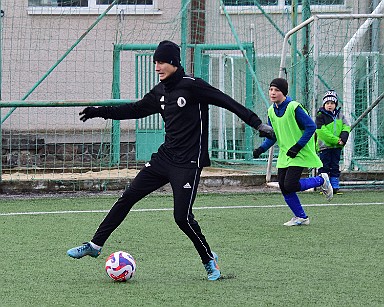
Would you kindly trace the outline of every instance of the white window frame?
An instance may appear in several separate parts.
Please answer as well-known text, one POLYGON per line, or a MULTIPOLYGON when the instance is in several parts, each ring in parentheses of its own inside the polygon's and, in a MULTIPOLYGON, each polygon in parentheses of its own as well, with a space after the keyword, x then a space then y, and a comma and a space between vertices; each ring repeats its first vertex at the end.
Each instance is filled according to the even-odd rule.
MULTIPOLYGON (((336 12, 339 13, 343 12, 350 13, 353 9, 347 5, 348 0, 344 0, 344 5, 311 5, 311 13, 325 12, 330 13, 336 12)), ((231 5, 233 6, 226 5, 225 8, 228 13, 233 14, 260 14, 262 13, 256 5, 252 6, 243 6, 231 5)), ((291 12, 291 5, 285 5, 285 0, 278 0, 278 4, 274 5, 269 5, 261 6, 263 10, 267 13, 282 13, 291 12)), ((302 5, 298 5, 298 13, 302 13, 302 5)))
MULTIPOLYGON (((93 14, 98 15, 104 12, 109 5, 97 5, 95 0, 88 0, 88 7, 75 7, 77 6, 69 7, 40 6, 28 6, 27 10, 28 14, 33 15, 91 15, 93 14)), ((107 14, 114 15, 118 14, 127 15, 131 15, 162 14, 162 11, 158 9, 158 0, 152 0, 152 5, 120 5, 122 4, 114 5, 113 8, 107 14)))

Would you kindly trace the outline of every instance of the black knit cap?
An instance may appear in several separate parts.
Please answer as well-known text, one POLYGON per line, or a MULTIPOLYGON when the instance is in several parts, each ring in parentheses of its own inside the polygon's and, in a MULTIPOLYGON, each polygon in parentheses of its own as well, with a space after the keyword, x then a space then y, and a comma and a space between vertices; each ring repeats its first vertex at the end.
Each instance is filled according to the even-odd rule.
POLYGON ((153 61, 158 61, 168 63, 174 66, 179 67, 181 66, 180 61, 181 61, 180 56, 180 49, 178 45, 170 41, 165 40, 161 42, 160 42, 157 48, 156 49, 153 57, 153 61))
POLYGON ((283 94, 285 96, 287 96, 288 92, 288 83, 286 79, 280 78, 275 78, 277 79, 273 79, 270 84, 270 87, 273 86, 277 87, 283 94))

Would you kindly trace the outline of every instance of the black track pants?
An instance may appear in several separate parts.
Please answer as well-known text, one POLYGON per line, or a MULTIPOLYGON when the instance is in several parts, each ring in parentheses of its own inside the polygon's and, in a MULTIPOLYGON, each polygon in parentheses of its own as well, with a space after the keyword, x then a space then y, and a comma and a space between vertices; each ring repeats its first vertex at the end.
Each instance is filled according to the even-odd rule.
POLYGON ((291 167, 283 168, 278 168, 278 178, 279 186, 283 195, 286 195, 290 193, 297 192, 301 190, 300 180, 302 173, 304 169, 303 167, 293 166, 289 166, 291 167))
POLYGON ((193 169, 176 167, 168 163, 161 159, 155 154, 150 161, 138 174, 119 199, 115 203, 97 230, 92 240, 93 243, 102 246, 111 234, 123 221, 135 203, 136 203, 144 197, 168 183, 170 183, 173 191, 174 201, 174 219, 178 226, 191 240, 200 256, 203 263, 206 263, 213 258, 210 248, 192 212, 192 206, 195 199, 200 178, 201 170, 197 168, 193 169))

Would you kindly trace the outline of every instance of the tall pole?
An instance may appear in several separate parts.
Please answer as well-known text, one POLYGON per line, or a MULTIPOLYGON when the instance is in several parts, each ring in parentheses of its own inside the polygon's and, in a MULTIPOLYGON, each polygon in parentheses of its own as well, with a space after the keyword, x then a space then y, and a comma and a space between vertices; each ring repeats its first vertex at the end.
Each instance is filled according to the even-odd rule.
POLYGON ((187 22, 188 22, 187 14, 188 12, 187 7, 189 4, 190 0, 182 0, 181 3, 181 37, 181 63, 183 67, 186 67, 187 51, 187 32, 188 26, 187 22))
MULTIPOLYGON (((301 52, 303 57, 302 62, 301 87, 300 85, 301 91, 301 98, 304 104, 309 104, 310 100, 309 89, 309 54, 310 32, 310 27, 307 25, 302 33, 302 50, 301 52)), ((302 0, 302 22, 310 18, 311 13, 309 0, 302 0)))
MULTIPOLYGON (((2 9, 2 1, 0 0, 0 102, 2 99, 2 36, 3 38, 2 33, 3 31, 2 22, 4 14, 4 12, 2 9)), ((1 111, 1 107, 0 110, 0 184, 2 180, 2 130, 1 111)))
MULTIPOLYGON (((296 89, 297 83, 296 81, 297 77, 297 52, 296 54, 297 48, 297 35, 296 33, 292 35, 291 44, 291 68, 290 85, 290 95, 293 99, 297 99, 296 89)), ((292 28, 295 28, 297 26, 298 16, 298 1, 296 0, 292 0, 291 8, 292 10, 291 14, 292 16, 292 28)))
MULTIPOLYGON (((201 44, 205 43, 205 28, 206 23, 205 18, 206 18, 205 13, 205 0, 191 0, 191 13, 190 20, 191 24, 190 26, 191 30, 190 37, 190 43, 194 45, 197 44, 201 44)), ((191 70, 193 69, 194 65, 193 66, 194 60, 194 53, 192 49, 191 56, 191 70)))

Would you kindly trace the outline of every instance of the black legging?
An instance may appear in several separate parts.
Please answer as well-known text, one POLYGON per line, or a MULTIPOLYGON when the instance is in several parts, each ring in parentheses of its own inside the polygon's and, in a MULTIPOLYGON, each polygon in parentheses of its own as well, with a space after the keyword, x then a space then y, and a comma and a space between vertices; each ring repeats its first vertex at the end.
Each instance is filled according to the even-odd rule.
POLYGON ((93 243, 102 246, 114 230, 120 225, 134 205, 136 203, 144 197, 168 183, 170 183, 173 191, 174 203, 174 219, 178 226, 191 240, 200 256, 203 263, 206 263, 213 258, 210 248, 202 232, 198 223, 194 218, 192 211, 192 207, 195 199, 200 178, 201 169, 197 168, 181 168, 170 164, 161 159, 155 154, 147 165, 142 169, 122 195, 115 203, 98 228, 92 240, 93 243))
POLYGON ((304 169, 303 167, 293 166, 291 166, 287 168, 278 168, 278 178, 279 186, 283 195, 286 195, 290 193, 297 192, 301 190, 300 180, 302 173, 304 169))

